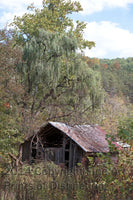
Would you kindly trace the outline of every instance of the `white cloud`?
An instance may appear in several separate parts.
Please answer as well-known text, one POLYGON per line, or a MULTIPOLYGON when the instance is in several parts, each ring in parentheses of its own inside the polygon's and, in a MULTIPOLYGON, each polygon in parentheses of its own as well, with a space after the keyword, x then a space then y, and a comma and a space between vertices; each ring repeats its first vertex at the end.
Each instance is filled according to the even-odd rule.
POLYGON ((42 0, 18 0, 20 1, 16 0, 11 0, 9 1, 1 0, 0 4, 0 8, 6 7, 5 8, 5 10, 7 6, 8 9, 15 9, 19 7, 22 7, 27 6, 32 3, 33 3, 33 1, 36 6, 41 5, 42 5, 42 0))
POLYGON ((87 27, 85 31, 84 37, 90 41, 95 41, 96 45, 96 47, 90 50, 86 50, 84 54, 90 57, 108 58, 115 57, 128 57, 132 56, 133 58, 133 33, 131 33, 127 30, 122 29, 117 25, 119 24, 108 22, 109 21, 104 21, 99 23, 95 22, 87 23, 87 27))
POLYGON ((42 4, 42 0, 12 0, 8 1, 4 0, 0 0, 0 27, 2 27, 6 25, 12 21, 15 15, 20 16, 22 16, 26 11, 27 6, 28 6, 32 3, 34 2, 34 5, 37 6, 41 6, 42 4))
MULTIPOLYGON (((8 1, 4 0, 0 0, 0 13, 1 11, 0 18, 0 27, 4 26, 7 22, 11 22, 13 20, 14 16, 14 15, 21 16, 22 16, 23 13, 26 12, 26 7, 32 3, 33 1, 36 7, 37 6, 41 6, 42 4, 42 0, 10 0, 8 1), (3 12, 6 11, 6 13, 3 12)), ((133 0, 78 0, 81 4, 84 10, 84 11, 80 13, 87 15, 91 14, 95 12, 101 11, 106 8, 119 7, 126 7, 129 5, 127 4, 133 3, 133 0)), ((71 0, 74 1, 76 0, 71 0)))
POLYGON ((120 7, 127 8, 130 3, 133 4, 133 0, 79 0, 79 1, 81 4, 83 8, 83 12, 80 13, 87 15, 92 14, 92 13, 101 11, 106 8, 113 8, 118 7, 116 8, 120 7))

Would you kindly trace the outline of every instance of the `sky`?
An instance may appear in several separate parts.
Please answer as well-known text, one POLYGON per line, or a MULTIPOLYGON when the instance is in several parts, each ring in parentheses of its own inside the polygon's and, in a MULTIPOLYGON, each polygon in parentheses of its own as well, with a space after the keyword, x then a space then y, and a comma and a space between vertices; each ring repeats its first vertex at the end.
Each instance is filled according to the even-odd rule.
MULTIPOLYGON (((117 58, 124 58, 133 57, 133 0, 79 0, 83 8, 83 11, 76 14, 72 14, 71 16, 75 22, 77 20, 86 22, 87 24, 86 28, 84 32, 84 38, 90 41, 94 41, 96 43, 96 47, 91 49, 92 50, 86 49, 84 54, 89 57, 106 58, 112 59, 117 58)), ((14 15, 21 16, 25 13, 28 5, 34 2, 34 6, 41 7, 42 3, 42 0, 10 0, 8 1, 4 0, 0 0, 0 28, 4 28, 8 23, 12 22, 14 15)))

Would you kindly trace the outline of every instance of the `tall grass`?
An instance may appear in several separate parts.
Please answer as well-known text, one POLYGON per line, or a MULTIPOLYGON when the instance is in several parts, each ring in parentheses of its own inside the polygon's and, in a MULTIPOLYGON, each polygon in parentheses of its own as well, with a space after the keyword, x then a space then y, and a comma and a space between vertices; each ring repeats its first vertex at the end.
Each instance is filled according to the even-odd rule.
POLYGON ((123 155, 117 165, 109 162, 105 163, 95 166, 91 166, 87 169, 81 166, 74 169, 70 171, 48 162, 31 165, 25 165, 17 170, 13 169, 7 174, 4 177, 0 184, 0 199, 3 200, 76 200, 105 200, 109 199, 114 200, 129 200, 133 199, 133 195, 132 190, 133 186, 132 179, 132 164, 131 159, 127 160, 123 155))

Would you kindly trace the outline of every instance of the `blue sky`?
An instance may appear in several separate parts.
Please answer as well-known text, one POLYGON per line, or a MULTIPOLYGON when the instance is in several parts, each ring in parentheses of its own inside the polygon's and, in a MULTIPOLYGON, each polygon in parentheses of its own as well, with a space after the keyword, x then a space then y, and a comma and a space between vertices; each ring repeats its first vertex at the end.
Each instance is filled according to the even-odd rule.
MULTIPOLYGON (((95 41, 96 47, 90 50, 86 49, 84 53, 85 55, 90 57, 107 58, 115 58, 120 57, 122 58, 133 57, 133 0, 79 0, 84 10, 84 11, 77 14, 73 14, 72 17, 74 21, 78 20, 87 22, 86 30, 84 32, 84 38, 91 41, 95 41)), ((0 28, 3 28, 5 25, 13 20, 14 15, 22 16, 26 12, 26 8, 30 3, 34 2, 35 5, 39 7, 41 6, 42 0, 9 0, 11 1, 0 0, 0 28)))

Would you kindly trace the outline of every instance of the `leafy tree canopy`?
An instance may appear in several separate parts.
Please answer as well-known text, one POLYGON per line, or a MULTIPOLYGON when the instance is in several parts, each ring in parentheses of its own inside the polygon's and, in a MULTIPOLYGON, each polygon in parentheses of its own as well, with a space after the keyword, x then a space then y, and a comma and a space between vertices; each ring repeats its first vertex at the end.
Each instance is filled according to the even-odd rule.
MULTIPOLYGON (((41 119, 40 113, 43 117, 43 120, 51 120, 63 119, 66 115, 68 120, 69 116, 74 116, 78 113, 84 113, 84 110, 88 107, 95 109, 101 103, 102 95, 102 90, 101 83, 100 74, 87 67, 86 63, 82 60, 81 55, 77 54, 76 51, 78 44, 78 42, 76 38, 69 34, 69 36, 65 33, 54 33, 40 29, 39 32, 39 37, 32 37, 30 41, 27 41, 23 48, 23 62, 16 66, 16 71, 20 74, 21 78, 21 82, 25 90, 25 97, 27 94, 29 98, 28 102, 24 97, 23 101, 19 101, 18 104, 21 102, 26 110, 29 109, 32 119, 31 121, 33 125, 33 120, 35 120, 38 116, 41 122, 41 119), (44 116, 48 116, 45 119, 44 116), (52 111, 49 113, 50 109, 52 111)), ((27 124, 28 120, 25 120, 27 124)))
POLYGON ((87 25, 83 22, 76 21, 76 27, 74 24, 73 20, 69 17, 73 12, 77 12, 82 11, 82 8, 79 2, 75 1, 75 2, 63 0, 43 0, 42 3, 42 7, 41 9, 37 8, 36 9, 32 3, 28 8, 29 13, 25 13, 22 17, 19 17, 15 16, 14 20, 15 21, 11 24, 14 25, 18 31, 17 36, 17 41, 20 42, 24 41, 28 39, 29 40, 34 36, 38 36, 39 34, 39 28, 59 33, 66 32, 72 34, 78 39, 78 45, 80 49, 86 48, 87 47, 91 48, 95 46, 95 42, 90 42, 83 39, 83 32, 86 26, 87 25))

